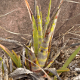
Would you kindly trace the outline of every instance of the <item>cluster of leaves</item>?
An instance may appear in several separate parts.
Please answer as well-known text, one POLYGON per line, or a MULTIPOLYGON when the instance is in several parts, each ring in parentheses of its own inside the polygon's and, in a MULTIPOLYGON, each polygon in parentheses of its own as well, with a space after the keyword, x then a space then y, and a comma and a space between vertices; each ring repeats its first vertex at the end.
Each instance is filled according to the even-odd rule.
MULTIPOLYGON (((33 33, 33 37, 29 44, 30 45, 25 46, 27 45, 22 45, 23 47, 23 54, 21 55, 17 55, 12 49, 12 52, 7 49, 7 48, 0 44, 0 46, 7 54, 10 58, 10 66, 8 66, 10 72, 12 77, 16 72, 15 72, 12 74, 11 72, 14 71, 15 68, 19 68, 15 70, 19 73, 16 74, 16 76, 19 75, 17 76, 21 75, 20 76, 24 74, 31 74, 34 72, 29 72, 27 69, 25 70, 20 67, 25 67, 32 71, 37 72, 35 73, 41 72, 41 71, 45 73, 48 79, 51 80, 51 78, 49 77, 51 74, 51 73, 57 77, 54 77, 54 80, 56 80, 58 78, 60 80, 62 79, 58 76, 63 72, 68 71, 70 70, 67 68, 70 63, 74 58, 79 51, 80 49, 80 47, 76 48, 78 49, 76 50, 75 51, 68 59, 63 66, 63 67, 58 70, 54 69, 55 68, 50 68, 51 65, 54 61, 59 55, 58 53, 55 57, 52 58, 50 62, 46 62, 48 61, 48 57, 50 52, 49 47, 50 49, 50 45, 49 45, 53 37, 54 32, 56 25, 58 16, 60 11, 60 7, 63 1, 64 0, 61 0, 60 4, 53 18, 54 19, 50 19, 51 2, 51 0, 50 0, 48 12, 46 19, 45 25, 43 30, 42 23, 42 14, 39 10, 38 4, 36 7, 37 15, 37 21, 38 25, 36 27, 36 21, 31 10, 28 2, 26 1, 28 0, 25 0, 26 5, 29 13, 30 18, 32 22, 33 33), (50 72, 48 75, 48 72, 47 75, 45 71, 50 72), (21 72, 24 72, 20 74, 19 74, 21 70, 21 72), (11 67, 16 67, 14 68, 11 67), (51 23, 52 20, 52 24, 51 23)), ((2 64, 2 68, 3 74, 6 70, 4 66, 4 62, 5 64, 4 60, 2 64)), ((0 58, 0 61, 2 61, 2 58, 0 58)), ((21 77, 16 77, 19 78, 21 77)))

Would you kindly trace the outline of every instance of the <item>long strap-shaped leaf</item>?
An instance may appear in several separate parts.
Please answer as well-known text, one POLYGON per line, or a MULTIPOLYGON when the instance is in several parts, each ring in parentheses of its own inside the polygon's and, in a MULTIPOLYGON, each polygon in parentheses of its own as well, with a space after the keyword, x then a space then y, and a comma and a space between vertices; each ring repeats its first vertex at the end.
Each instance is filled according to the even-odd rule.
MULTIPOLYGON (((34 19, 32 11, 32 12, 28 2, 27 2, 27 0, 25 0, 26 5, 29 13, 30 19, 32 21, 32 25, 33 25, 33 47, 34 47, 34 53, 31 52, 30 50, 28 50, 29 56, 31 61, 33 61, 36 64, 38 65, 38 62, 36 57, 35 54, 37 55, 38 52, 38 31, 36 25, 35 19, 34 19), (36 53, 34 54, 34 53, 36 53)), ((39 70, 39 68, 33 64, 32 64, 32 69, 33 71, 39 70)))
POLYGON ((57 12, 60 8, 63 2, 63 0, 60 0, 60 3, 55 13, 55 14, 52 15, 50 19, 49 23, 47 27, 47 29, 48 31, 50 27, 53 22, 55 16, 57 12))
POLYGON ((38 53, 38 31, 36 26, 36 22, 35 21, 34 16, 32 16, 32 20, 33 28, 33 40, 34 52, 37 56, 38 53))
POLYGON ((54 30, 56 26, 57 20, 60 10, 58 10, 54 18, 53 22, 52 27, 51 27, 47 30, 43 41, 41 46, 39 50, 38 57, 38 61, 41 67, 44 67, 44 65, 47 59, 48 53, 48 49, 49 43, 51 39, 52 35, 54 32, 54 30))
POLYGON ((42 29, 42 21, 40 20, 42 20, 40 15, 39 8, 37 5, 37 14, 38 26, 38 32, 39 42, 39 46, 40 46, 43 40, 43 36, 42 29))
POLYGON ((56 14, 54 18, 53 23, 51 29, 51 33, 52 33, 51 37, 52 39, 53 35, 56 25, 59 13, 60 13, 60 9, 59 9, 56 14))
POLYGON ((33 40, 34 52, 36 55, 38 52, 38 31, 36 25, 35 18, 34 20, 33 14, 30 7, 28 2, 26 1, 28 0, 25 0, 26 5, 30 16, 31 22, 32 20, 33 30, 33 40))
POLYGON ((55 17, 54 21, 50 30, 46 32, 46 34, 41 46, 38 54, 38 61, 41 67, 44 67, 44 65, 47 59, 48 53, 48 49, 49 43, 51 39, 51 35, 53 34, 55 26, 56 26, 57 19, 58 13, 55 17), (49 33, 49 31, 50 31, 50 32, 49 33))
MULTIPOLYGON (((43 67, 47 59, 48 49, 49 41, 49 37, 45 37, 45 40, 44 38, 43 42, 40 47, 38 55, 38 60, 41 67, 43 67), (45 46, 45 44, 46 44, 46 45, 45 46)), ((51 4, 51 0, 50 0, 48 12, 46 19, 44 30, 44 36, 45 34, 45 33, 47 29, 48 24, 50 20, 50 14, 51 4)))
MULTIPOLYGON (((61 0, 59 5, 57 11, 55 18, 55 19, 52 25, 53 27, 51 29, 52 33, 53 32, 51 36, 51 40, 53 37, 54 31, 52 30, 54 30, 56 26, 55 23, 57 22, 57 18, 59 14, 61 5, 62 5, 63 1, 64 0, 61 0)), ((53 62, 55 61, 53 60, 51 60, 47 66, 48 67, 50 67, 53 62)))
MULTIPOLYGON (((51 48, 51 44, 54 33, 54 30, 53 33, 51 36, 51 37, 48 49, 48 59, 49 57, 49 56, 51 48)), ((59 5, 55 14, 57 14, 57 12, 60 8, 63 1, 64 0, 61 0, 59 5)), ((54 17, 52 16, 48 25, 48 30, 49 28, 49 27, 51 23, 52 20, 53 22, 54 17)), ((53 23, 53 25, 54 25, 54 24, 53 23)))
POLYGON ((51 0, 50 1, 48 10, 48 14, 47 15, 45 24, 44 29, 44 37, 46 32, 50 19, 50 15, 51 5, 51 0))

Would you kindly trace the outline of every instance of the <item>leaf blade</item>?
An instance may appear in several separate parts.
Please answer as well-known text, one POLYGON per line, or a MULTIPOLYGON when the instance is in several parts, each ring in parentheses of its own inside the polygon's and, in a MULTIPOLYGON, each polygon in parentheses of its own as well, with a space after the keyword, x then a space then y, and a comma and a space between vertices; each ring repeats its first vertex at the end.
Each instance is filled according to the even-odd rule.
POLYGON ((37 5, 37 14, 38 26, 38 30, 39 42, 39 48, 43 40, 43 36, 42 27, 42 20, 41 15, 39 11, 39 7, 37 5))
POLYGON ((80 45, 72 54, 67 60, 63 66, 60 70, 66 68, 67 68, 67 67, 70 63, 75 57, 76 55, 80 50, 80 45))
POLYGON ((32 22, 33 26, 33 40, 34 52, 36 56, 38 53, 38 31, 36 26, 36 22, 35 21, 34 16, 32 16, 32 20, 33 24, 32 22))
POLYGON ((50 0, 49 4, 48 13, 46 19, 44 30, 44 37, 46 32, 50 19, 50 15, 51 5, 51 0, 50 0))

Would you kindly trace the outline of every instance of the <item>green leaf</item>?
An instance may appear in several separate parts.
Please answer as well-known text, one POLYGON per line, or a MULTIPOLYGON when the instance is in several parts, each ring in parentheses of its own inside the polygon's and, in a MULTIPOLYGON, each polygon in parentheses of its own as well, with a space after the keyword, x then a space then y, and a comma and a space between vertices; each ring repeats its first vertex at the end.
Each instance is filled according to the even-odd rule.
POLYGON ((73 60, 80 50, 80 45, 72 54, 67 60, 63 66, 60 70, 67 68, 71 61, 73 60))
POLYGON ((58 70, 57 69, 57 73, 65 72, 70 71, 68 68, 64 68, 66 69, 58 70))
POLYGON ((35 21, 34 16, 32 16, 32 20, 33 28, 33 40, 34 52, 37 56, 38 53, 38 31, 36 26, 36 22, 35 21))
POLYGON ((48 10, 48 14, 47 15, 45 24, 44 29, 44 37, 46 32, 50 19, 50 15, 51 5, 51 0, 50 1, 48 10))
POLYGON ((2 60, 2 71, 4 74, 4 69, 3 62, 2 60))
POLYGON ((22 63, 21 65, 21 60, 20 56, 17 55, 14 51, 13 49, 12 51, 13 53, 15 58, 16 58, 18 66, 17 64, 18 69, 20 66, 21 68, 22 63))
POLYGON ((22 66, 21 61, 20 54, 18 57, 18 68, 22 66))
POLYGON ((43 36, 42 27, 42 19, 41 21, 42 17, 41 19, 42 15, 41 17, 39 10, 39 7, 37 5, 37 14, 38 26, 38 30, 39 42, 39 46, 40 46, 43 40, 43 36))
POLYGON ((46 33, 46 29, 47 29, 48 24, 50 20, 50 9, 51 9, 51 0, 50 0, 50 3, 49 3, 49 10, 48 10, 48 14, 46 19, 46 23, 45 22, 44 33, 46 36, 44 37, 43 42, 41 44, 40 48, 39 48, 39 52, 38 52, 38 61, 41 67, 44 67, 48 56, 48 46, 49 46, 50 38, 51 38, 51 32, 48 33, 48 32, 46 33), (45 33, 46 33, 46 34, 45 33))
POLYGON ((16 59, 17 60, 18 60, 18 56, 13 49, 12 51, 16 59))
MULTIPOLYGON (((44 48, 45 51, 46 48, 48 48, 49 51, 49 44, 53 37, 53 33, 54 33, 55 27, 56 27, 57 19, 58 19, 58 16, 60 11, 57 11, 57 13, 55 14, 54 20, 53 20, 53 24, 52 24, 51 28, 49 28, 47 30, 42 44, 42 46, 44 48), (46 46, 46 47, 45 47, 46 46)), ((54 60, 53 58, 49 63, 47 66, 47 67, 50 67, 54 60)), ((42 61, 39 60, 40 63, 42 63, 42 61)), ((43 54, 43 53, 41 55, 47 54, 46 53, 43 54)), ((44 56, 41 56, 41 57, 44 57, 44 56)), ((48 59, 48 56, 46 60, 48 59)), ((41 50, 42 50, 42 49, 41 50)), ((44 51, 43 51, 44 52, 44 51)), ((47 53, 48 54, 48 53, 47 53)), ((39 55, 40 55, 40 54, 39 55)), ((49 55, 48 55, 49 56, 49 55)), ((40 57, 39 57, 40 58, 40 57)))

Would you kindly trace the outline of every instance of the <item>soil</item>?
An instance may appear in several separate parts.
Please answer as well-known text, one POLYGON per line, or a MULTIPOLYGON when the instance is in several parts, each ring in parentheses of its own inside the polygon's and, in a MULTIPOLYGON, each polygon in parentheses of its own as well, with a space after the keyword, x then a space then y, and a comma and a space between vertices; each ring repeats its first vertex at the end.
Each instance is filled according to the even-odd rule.
MULTIPOLYGON (((61 67, 64 63, 75 50, 80 45, 72 46, 70 45, 73 44, 80 43, 80 26, 79 28, 80 22, 80 4, 71 2, 64 1, 62 7, 61 5, 61 10, 60 15, 59 15, 57 24, 54 35, 52 42, 51 51, 51 53, 54 53, 52 52, 56 53, 59 48, 61 48, 65 42, 69 39, 69 40, 67 44, 65 49, 61 51, 61 53, 59 57, 60 58, 57 58, 58 63, 53 64, 53 67, 59 67, 57 68, 61 67), (62 65, 60 66, 59 63, 61 63, 62 65), (59 66, 55 66, 58 65, 59 65, 59 66)), ((31 39, 32 30, 32 26, 29 16, 28 11, 25 4, 24 0, 0 0, 0 27, 1 25, 0 32, 0 37, 9 39, 16 40, 24 44, 27 44, 30 39, 31 39), (25 34, 29 34, 27 35, 15 35, 8 32, 2 29, 3 28, 5 28, 5 29, 16 33, 25 34), (1 17, 1 15, 3 15, 12 11, 14 10, 15 10, 15 11, 7 15, 1 17)), ((71 70, 68 72, 66 72, 61 75, 62 80, 73 80, 73 78, 79 75, 79 72, 77 72, 76 73, 75 68, 79 68, 80 66, 80 51, 78 55, 78 57, 77 55, 73 61, 72 61, 68 67, 71 70)), ((39 6, 42 12, 43 18, 43 26, 44 26, 47 13, 48 9, 49 0, 37 0, 39 6)), ((13 50, 12 49, 16 51, 17 52, 23 48, 13 43, 6 42, 2 41, 0 41, 0 44, 2 44, 8 48, 9 50, 13 50)), ((52 0, 52 4, 51 15, 52 17, 52 13, 53 15, 55 11, 58 6, 58 5, 60 1, 61 0, 52 0)), ((34 0, 27 0, 29 3, 31 7, 33 14, 34 12, 34 0)), ((0 56, 2 56, 3 52, 0 48, 0 56)), ((80 2, 80 0, 75 0, 73 1, 80 2)), ((51 54, 53 55, 55 54, 53 54, 51 54)))

